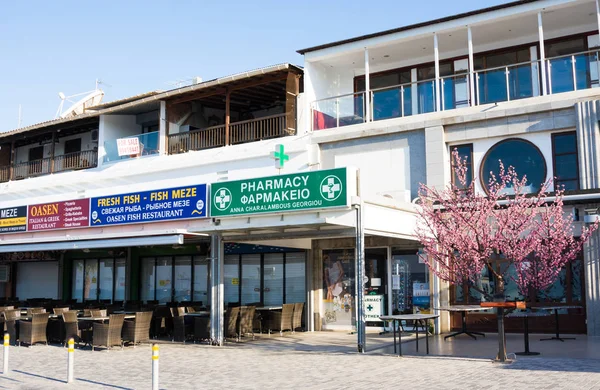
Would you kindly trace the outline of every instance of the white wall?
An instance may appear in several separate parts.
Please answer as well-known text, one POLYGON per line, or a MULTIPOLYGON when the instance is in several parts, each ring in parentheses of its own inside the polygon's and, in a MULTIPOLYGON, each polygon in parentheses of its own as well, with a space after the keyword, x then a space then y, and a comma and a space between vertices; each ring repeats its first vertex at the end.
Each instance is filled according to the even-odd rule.
POLYGON ((103 162, 106 151, 104 146, 106 142, 116 142, 116 139, 141 134, 142 130, 142 127, 136 123, 136 115, 100 115, 98 151, 98 165, 101 166, 103 162))
MULTIPOLYGON (((66 141, 74 139, 81 138, 81 151, 92 150, 98 146, 98 142, 91 139, 91 132, 92 131, 64 137, 58 138, 59 142, 55 144, 55 156, 59 156, 64 154, 64 146, 66 141)), ((40 146, 38 143, 31 144, 16 148, 16 162, 19 163, 28 162, 29 150, 40 146)), ((51 143, 43 144, 44 150, 44 158, 50 158, 52 153, 51 143)))
POLYGON ((17 268, 16 295, 21 300, 33 298, 45 298, 58 299, 59 283, 59 267, 57 261, 47 261, 43 262, 24 262, 18 263, 17 268))

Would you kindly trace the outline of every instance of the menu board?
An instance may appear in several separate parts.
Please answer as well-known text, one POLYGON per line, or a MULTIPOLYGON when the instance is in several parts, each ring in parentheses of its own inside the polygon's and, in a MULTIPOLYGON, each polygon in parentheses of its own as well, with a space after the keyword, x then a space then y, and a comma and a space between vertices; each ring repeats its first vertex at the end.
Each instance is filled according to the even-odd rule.
POLYGON ((33 205, 30 205, 28 210, 27 227, 27 231, 37 231, 84 227, 89 226, 89 199, 79 199, 67 201, 33 205))
POLYGON ((18 207, 4 208, 0 209, 0 233, 19 232, 26 231, 27 225, 27 206, 16 206, 18 207))

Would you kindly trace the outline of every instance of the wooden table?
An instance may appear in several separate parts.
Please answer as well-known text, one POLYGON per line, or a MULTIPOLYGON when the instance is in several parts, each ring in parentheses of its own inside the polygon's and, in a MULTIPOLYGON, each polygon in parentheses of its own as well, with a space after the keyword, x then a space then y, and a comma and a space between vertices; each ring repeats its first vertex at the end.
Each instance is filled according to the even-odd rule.
POLYGON ((485 337, 485 334, 479 332, 469 331, 466 326, 467 325, 466 316, 467 312, 483 311, 489 309, 479 306, 481 305, 456 305, 452 306, 445 306, 438 308, 434 308, 434 310, 442 311, 455 312, 460 312, 461 314, 462 325, 460 331, 450 334, 444 337, 444 341, 448 338, 456 336, 462 334, 466 334, 474 339, 476 339, 475 335, 479 335, 485 337))
POLYGON ((573 305, 571 306, 537 306, 531 308, 538 310, 554 310, 555 318, 555 336, 548 338, 543 338, 539 341, 556 340, 560 340, 562 343, 565 340, 575 340, 575 337, 560 337, 559 325, 559 321, 558 310, 565 309, 581 309, 584 307, 580 306, 573 305))
MULTIPOLYGON (((410 320, 418 322, 422 324, 424 320, 425 325, 426 353, 429 354, 428 335, 428 324, 430 319, 434 319, 440 316, 436 314, 401 314, 399 315, 390 315, 380 316, 379 318, 384 321, 391 321, 392 323, 394 342, 394 353, 396 353, 396 330, 395 323, 404 320, 410 320)), ((398 344, 398 356, 402 356, 401 339, 401 331, 399 331, 398 344)), ((418 353, 418 326, 416 326, 416 350, 418 353)))
POLYGON ((539 352, 534 352, 530 351, 529 346, 529 335, 528 318, 533 317, 538 317, 551 315, 549 313, 541 311, 543 312, 513 312, 508 314, 507 317, 514 318, 524 318, 524 345, 525 351, 521 352, 516 352, 515 355, 521 355, 526 356, 539 355, 539 352))

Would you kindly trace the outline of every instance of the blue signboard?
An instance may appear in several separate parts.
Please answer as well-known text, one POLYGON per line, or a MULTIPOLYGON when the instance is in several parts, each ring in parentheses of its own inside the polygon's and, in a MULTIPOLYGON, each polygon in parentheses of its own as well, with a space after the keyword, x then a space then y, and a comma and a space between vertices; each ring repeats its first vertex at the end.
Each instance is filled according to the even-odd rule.
POLYGON ((100 226, 173 220, 196 218, 205 218, 207 214, 207 188, 206 184, 197 185, 155 190, 149 191, 116 195, 91 198, 90 226, 100 226))

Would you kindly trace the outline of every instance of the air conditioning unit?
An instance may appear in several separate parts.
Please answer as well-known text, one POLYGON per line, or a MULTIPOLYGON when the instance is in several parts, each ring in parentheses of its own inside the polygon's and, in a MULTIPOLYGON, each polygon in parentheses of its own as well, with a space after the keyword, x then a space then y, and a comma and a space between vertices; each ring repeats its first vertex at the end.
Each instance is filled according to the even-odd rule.
POLYGON ((91 133, 91 140, 94 141, 98 141, 98 130, 93 130, 91 133))
POLYGON ((0 265, 0 282, 8 282, 10 279, 10 269, 9 265, 0 265))

